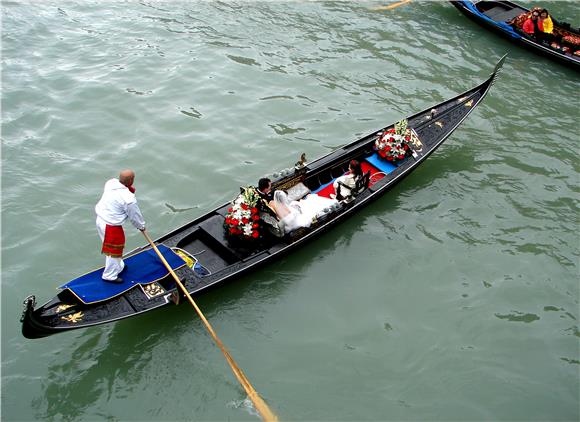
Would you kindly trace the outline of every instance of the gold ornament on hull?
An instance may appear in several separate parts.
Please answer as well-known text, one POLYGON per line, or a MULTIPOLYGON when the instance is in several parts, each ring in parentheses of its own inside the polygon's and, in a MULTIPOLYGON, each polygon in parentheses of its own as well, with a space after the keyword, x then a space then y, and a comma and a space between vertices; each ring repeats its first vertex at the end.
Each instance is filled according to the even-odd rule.
POLYGON ((81 312, 80 310, 79 312, 65 316, 61 316, 61 319, 68 322, 72 323, 76 323, 82 320, 83 314, 82 310, 81 312))
POLYGON ((62 304, 58 306, 56 310, 56 313, 60 313, 74 306, 75 305, 69 304, 62 304))
POLYGON ((163 294, 166 292, 164 288, 156 282, 153 282, 142 286, 144 292, 147 296, 150 299, 154 298, 163 294))

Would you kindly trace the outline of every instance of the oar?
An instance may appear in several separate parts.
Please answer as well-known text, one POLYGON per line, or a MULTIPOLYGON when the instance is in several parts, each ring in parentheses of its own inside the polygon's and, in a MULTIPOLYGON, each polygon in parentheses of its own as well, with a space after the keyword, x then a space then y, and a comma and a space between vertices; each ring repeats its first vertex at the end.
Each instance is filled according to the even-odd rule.
POLYGON ((396 3, 387 6, 383 6, 377 7, 373 10, 389 10, 398 7, 407 3, 411 2, 411 0, 403 0, 396 3))
POLYGON ((229 364, 235 376, 243 387, 264 421, 271 422, 279 421, 277 417, 270 409, 263 399, 259 395, 241 370, 216 334, 212 327, 203 314, 185 287, 181 282, 171 267, 167 262, 145 230, 141 232, 155 251, 165 266, 171 274, 180 288, 186 296, 191 304, 194 308, 206 327, 216 344, 220 348, 229 364))

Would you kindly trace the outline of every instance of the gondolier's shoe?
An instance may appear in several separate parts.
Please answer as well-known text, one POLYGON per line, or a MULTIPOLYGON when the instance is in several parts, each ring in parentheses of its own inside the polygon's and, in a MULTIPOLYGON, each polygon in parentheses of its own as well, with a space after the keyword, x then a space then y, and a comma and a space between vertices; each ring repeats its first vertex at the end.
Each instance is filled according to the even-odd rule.
POLYGON ((123 279, 121 277, 117 277, 117 278, 113 280, 101 279, 105 282, 117 284, 119 284, 123 283, 123 279))

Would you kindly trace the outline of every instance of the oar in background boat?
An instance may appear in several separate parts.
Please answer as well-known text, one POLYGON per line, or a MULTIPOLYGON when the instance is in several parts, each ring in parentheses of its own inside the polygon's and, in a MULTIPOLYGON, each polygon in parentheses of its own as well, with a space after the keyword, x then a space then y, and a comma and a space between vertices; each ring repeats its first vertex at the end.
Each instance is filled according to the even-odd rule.
POLYGON ((411 0, 403 0, 396 3, 386 6, 382 6, 374 8, 374 10, 389 10, 398 7, 407 3, 411 2, 411 0))
POLYGON ((256 409, 260 414, 263 420, 267 422, 273 422, 278 421, 277 416, 273 413, 265 402, 253 387, 242 371, 238 366, 217 335, 183 284, 158 249, 145 230, 143 230, 143 234, 158 256, 175 280, 177 284, 196 311, 206 327, 215 342, 221 350, 229 364, 234 374, 252 401, 256 409))

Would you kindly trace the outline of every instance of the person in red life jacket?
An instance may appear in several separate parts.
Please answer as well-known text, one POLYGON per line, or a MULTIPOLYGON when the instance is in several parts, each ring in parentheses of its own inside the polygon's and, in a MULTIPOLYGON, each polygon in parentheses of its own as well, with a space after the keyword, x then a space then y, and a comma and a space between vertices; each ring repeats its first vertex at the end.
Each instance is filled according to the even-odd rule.
POLYGON ((133 185, 135 174, 132 170, 127 169, 120 172, 119 179, 109 179, 104 186, 103 195, 95 207, 97 231, 103 243, 101 252, 107 256, 102 277, 103 281, 115 283, 122 283, 123 279, 119 275, 125 267, 122 257, 125 244, 125 236, 122 225, 128 218, 139 231, 145 231, 145 222, 138 206, 133 185))
POLYGON ((525 21, 522 28, 525 33, 536 37, 540 36, 542 31, 539 27, 539 11, 535 10, 531 13, 529 18, 525 21))

